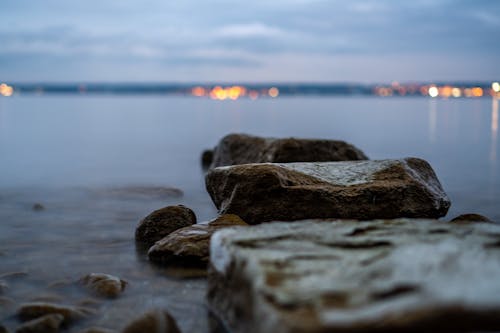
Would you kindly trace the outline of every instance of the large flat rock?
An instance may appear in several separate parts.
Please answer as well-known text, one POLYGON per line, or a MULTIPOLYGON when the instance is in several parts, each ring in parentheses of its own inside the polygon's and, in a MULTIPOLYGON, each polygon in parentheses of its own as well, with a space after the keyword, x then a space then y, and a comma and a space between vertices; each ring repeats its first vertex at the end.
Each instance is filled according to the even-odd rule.
POLYGON ((277 162, 277 163, 300 162, 331 161, 364 160, 369 159, 362 151, 351 144, 338 140, 314 139, 290 138, 266 138, 242 134, 229 134, 220 140, 213 153, 211 168, 222 166, 253 163, 277 162))
POLYGON ((310 218, 334 218, 367 219, 407 217, 418 218, 437 218, 445 215, 451 204, 431 166, 425 161, 417 158, 407 158, 398 160, 291 163, 270 163, 239 165, 215 168, 206 174, 206 187, 213 201, 221 214, 229 213, 238 215, 250 225, 268 221, 281 220, 289 221, 310 218))
POLYGON ((247 228, 228 229, 216 232, 212 237, 209 275, 208 300, 212 310, 223 319, 233 333, 250 332, 296 333, 307 332, 441 332, 500 331, 500 226, 490 223, 458 224, 427 220, 396 219, 365 222, 347 221, 303 221, 291 223, 269 223, 247 228))

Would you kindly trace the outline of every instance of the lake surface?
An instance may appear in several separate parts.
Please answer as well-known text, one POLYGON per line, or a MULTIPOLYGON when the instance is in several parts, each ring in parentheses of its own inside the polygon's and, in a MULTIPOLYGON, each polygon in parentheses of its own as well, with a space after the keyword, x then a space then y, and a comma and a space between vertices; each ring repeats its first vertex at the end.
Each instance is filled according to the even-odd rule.
POLYGON ((0 294, 0 322, 12 329, 18 324, 13 315, 20 303, 35 299, 52 299, 69 304, 82 304, 93 298, 98 315, 70 327, 74 331, 91 326, 120 329, 126 321, 152 307, 164 307, 172 312, 184 332, 210 332, 212 324, 204 304, 205 279, 179 279, 166 270, 151 265, 134 243, 134 230, 139 220, 152 211, 167 205, 181 203, 193 208, 200 222, 215 217, 217 213, 204 189, 204 176, 200 161, 201 151, 214 146, 223 135, 236 132, 265 136, 339 139, 347 141, 362 149, 371 159, 419 157, 430 162, 453 203, 444 221, 462 213, 480 213, 500 222, 500 192, 498 130, 498 102, 489 98, 473 99, 384 98, 368 97, 292 97, 272 99, 221 101, 184 97, 27 95, 0 99, 0 277, 9 286, 0 294), (94 298, 72 282, 91 272, 114 274, 130 282, 125 293, 116 300, 107 301, 94 298), (180 188, 185 195, 160 197, 149 193, 125 193, 115 190, 138 187, 160 186, 180 188), (36 202, 46 208, 39 211, 31 209, 36 202), (27 274, 1 277, 9 272, 23 272, 27 274))

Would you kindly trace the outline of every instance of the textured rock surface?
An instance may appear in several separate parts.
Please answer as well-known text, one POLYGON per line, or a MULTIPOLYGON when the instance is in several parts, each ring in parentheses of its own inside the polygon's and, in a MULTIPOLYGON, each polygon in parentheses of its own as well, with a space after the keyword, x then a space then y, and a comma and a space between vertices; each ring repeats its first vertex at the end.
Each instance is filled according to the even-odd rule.
POLYGON ((271 332, 276 333, 295 332, 392 332, 396 331, 439 332, 500 331, 500 226, 493 224, 457 224, 428 220, 397 219, 365 222, 345 221, 305 221, 290 223, 269 223, 253 227, 218 231, 212 238, 209 276, 208 299, 211 307, 229 326, 232 332, 271 332))
POLYGON ((99 273, 92 273, 83 277, 80 282, 90 290, 97 295, 102 297, 113 298, 119 296, 125 289, 127 282, 115 276, 99 273))
POLYGON ((360 150, 352 145, 342 141, 330 140, 286 138, 282 139, 266 138, 259 137, 242 134, 230 134, 221 139, 219 143, 214 150, 211 168, 223 166, 252 163, 260 163, 273 162, 277 163, 300 162, 337 161, 358 160, 365 160, 369 158, 360 150))
POLYGON ((225 228, 235 226, 247 226, 247 224, 237 216, 232 214, 225 214, 207 223, 194 225, 180 229, 170 234, 153 245, 148 252, 149 260, 162 263, 171 263, 185 265, 206 266, 209 258, 209 244, 211 236, 216 231, 225 228))
POLYGON ((196 223, 196 214, 190 209, 182 205, 177 205, 175 206, 168 206, 155 211, 148 215, 141 221, 136 229, 135 236, 136 241, 147 244, 149 247, 157 241, 163 238, 167 235, 176 230, 196 223))
POLYGON ((26 322, 16 329, 16 333, 54 333, 59 332, 60 327, 64 319, 64 316, 60 314, 48 314, 33 320, 26 322))
POLYGON ((361 161, 339 162, 272 164, 251 164, 217 168, 209 171, 206 177, 206 187, 219 212, 237 214, 249 224, 275 220, 284 220, 288 221, 309 218, 341 218, 364 219, 408 217, 433 218, 444 216, 450 206, 450 202, 430 165, 421 159, 407 158, 398 160, 361 161))
POLYGON ((143 315, 139 318, 133 321, 124 328, 123 333, 142 333, 146 332, 151 333, 180 333, 180 331, 175 320, 167 311, 161 310, 151 310, 143 315))
POLYGON ((87 317, 95 313, 91 310, 86 308, 80 307, 75 307, 67 305, 63 305, 50 303, 38 302, 32 302, 21 305, 21 306, 18 310, 18 316, 23 320, 28 320, 38 318, 45 315, 50 314, 61 314, 64 318, 62 323, 66 325, 70 323, 87 317))

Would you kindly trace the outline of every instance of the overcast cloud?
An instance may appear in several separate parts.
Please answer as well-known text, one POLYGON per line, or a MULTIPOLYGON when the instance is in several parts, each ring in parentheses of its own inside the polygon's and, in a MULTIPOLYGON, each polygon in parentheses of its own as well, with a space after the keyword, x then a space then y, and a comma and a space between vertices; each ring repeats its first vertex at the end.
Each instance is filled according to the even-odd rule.
POLYGON ((0 81, 112 81, 180 81, 184 82, 235 81, 365 82, 455 80, 499 80, 498 56, 500 49, 500 1, 424 0, 416 1, 380 0, 376 1, 288 0, 240 2, 222 0, 204 1, 123 0, 119 1, 3 0, 0 6, 0 81))

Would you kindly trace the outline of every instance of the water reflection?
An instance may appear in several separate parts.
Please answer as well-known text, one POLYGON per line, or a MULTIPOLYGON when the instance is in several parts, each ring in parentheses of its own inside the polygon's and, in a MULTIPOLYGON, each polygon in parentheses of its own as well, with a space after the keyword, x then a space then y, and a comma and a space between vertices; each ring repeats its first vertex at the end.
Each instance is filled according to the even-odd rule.
POLYGON ((498 125, 498 99, 497 97, 493 97, 492 102, 491 124, 491 143, 490 160, 494 165, 496 164, 497 154, 497 147, 498 125))
POLYGON ((436 139, 437 118, 437 103, 436 99, 430 99, 429 102, 429 140, 431 143, 435 143, 436 139))

